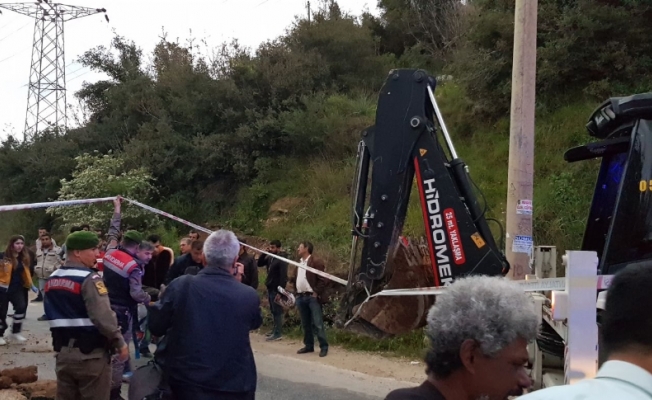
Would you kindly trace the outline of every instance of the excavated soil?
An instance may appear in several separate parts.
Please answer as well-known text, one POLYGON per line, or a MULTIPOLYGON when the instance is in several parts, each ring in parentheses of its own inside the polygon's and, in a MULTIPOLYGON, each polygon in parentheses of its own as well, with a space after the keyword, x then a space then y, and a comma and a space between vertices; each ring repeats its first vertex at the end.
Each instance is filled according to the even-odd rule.
POLYGON ((30 366, 26 367, 21 367, 6 369, 0 371, 0 376, 4 377, 8 377, 13 383, 18 384, 22 384, 35 382, 38 380, 37 367, 35 366, 30 366))
POLYGON ((48 380, 38 381, 37 366, 31 366, 6 369, 0 371, 0 400, 16 400, 20 399, 37 400, 54 400, 56 396, 56 392, 57 386, 56 381, 48 380))
POLYGON ((13 389, 6 389, 4 390, 0 390, 0 400, 28 400, 27 398, 18 391, 13 389))
POLYGON ((34 400, 54 400, 56 396, 57 386, 56 381, 48 380, 44 380, 26 384, 20 385, 16 388, 24 395, 29 399, 34 400))

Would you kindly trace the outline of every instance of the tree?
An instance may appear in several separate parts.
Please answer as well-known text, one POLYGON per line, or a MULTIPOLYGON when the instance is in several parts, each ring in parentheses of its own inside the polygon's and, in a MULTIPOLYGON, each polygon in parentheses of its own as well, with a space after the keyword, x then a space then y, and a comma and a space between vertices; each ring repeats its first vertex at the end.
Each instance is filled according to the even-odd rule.
MULTIPOLYGON (((58 200, 66 200, 107 197, 119 195, 146 203, 156 190, 152 184, 151 174, 144 168, 126 170, 123 156, 110 153, 105 155, 85 153, 75 158, 77 165, 70 180, 62 179, 58 200)), ((106 227, 112 215, 113 206, 109 204, 95 203, 97 204, 55 208, 48 208, 47 212, 52 215, 56 215, 61 219, 62 227, 86 223, 94 227, 106 227)), ((128 226, 142 229, 159 225, 159 220, 148 211, 136 206, 123 207, 122 214, 123 228, 128 226)))
POLYGON ((433 72, 440 71, 450 60, 455 49, 461 42, 468 27, 470 6, 459 0, 379 0, 380 17, 376 17, 369 14, 363 14, 363 19, 379 40, 380 52, 393 54, 401 58, 400 62, 401 66, 429 69, 433 72))
MULTIPOLYGON (((652 33, 652 8, 643 0, 539 0, 538 6, 537 63, 537 103, 539 107, 549 106, 553 110, 568 99, 575 100, 579 97, 590 96, 591 101, 600 101, 609 96, 629 95, 635 92, 648 91, 652 80, 650 73, 652 42, 648 39, 652 33)), ((463 41, 455 53, 454 62, 450 67, 454 79, 464 87, 476 114, 492 118, 506 115, 510 106, 514 31, 514 0, 476 0, 469 3, 468 14, 469 23, 463 41)))

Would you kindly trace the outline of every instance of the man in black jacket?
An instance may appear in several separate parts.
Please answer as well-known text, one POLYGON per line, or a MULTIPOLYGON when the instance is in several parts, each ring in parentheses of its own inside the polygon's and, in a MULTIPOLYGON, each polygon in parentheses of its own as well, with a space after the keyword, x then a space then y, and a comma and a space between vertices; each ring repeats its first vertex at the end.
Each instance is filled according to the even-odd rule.
POLYGON ((249 335, 251 331, 259 328, 262 322, 259 298, 255 290, 242 284, 235 278, 239 245, 235 236, 231 231, 219 230, 208 237, 204 245, 204 258, 207 264, 196 276, 185 275, 174 280, 162 293, 158 302, 150 308, 149 324, 152 334, 166 337, 163 358, 159 359, 160 353, 157 348, 156 356, 168 378, 174 397, 178 400, 206 400, 213 399, 236 400, 254 400, 257 381, 257 373, 249 335))
POLYGON ((169 270, 174 262, 174 252, 169 248, 162 245, 160 235, 150 235, 146 240, 154 245, 154 252, 151 259, 144 267, 144 274, 142 280, 143 286, 150 287, 158 290, 162 284, 164 284, 169 270))
POLYGON ((188 253, 176 258, 173 264, 168 271, 165 281, 166 286, 170 284, 175 279, 185 274, 195 275, 203 268, 202 257, 202 250, 204 243, 203 241, 193 241, 191 244, 191 251, 188 253))
MULTIPOLYGON (((262 254, 259 258, 257 263, 259 267, 267 266, 267 276, 265 284, 267 288, 270 307, 274 320, 274 327, 273 331, 267 334, 267 341, 274 341, 282 338, 283 310, 281 306, 273 301, 278 293, 277 287, 285 288, 287 281, 287 263, 277 258, 262 254)), ((282 251, 280 240, 272 240, 266 251, 269 253, 281 256, 287 259, 287 254, 282 251)))
POLYGON ((247 252, 246 248, 242 244, 246 244, 246 240, 240 238, 238 239, 241 244, 240 248, 239 253, 239 257, 237 262, 242 264, 244 267, 244 274, 241 282, 257 290, 259 282, 258 279, 258 272, 255 259, 247 252))

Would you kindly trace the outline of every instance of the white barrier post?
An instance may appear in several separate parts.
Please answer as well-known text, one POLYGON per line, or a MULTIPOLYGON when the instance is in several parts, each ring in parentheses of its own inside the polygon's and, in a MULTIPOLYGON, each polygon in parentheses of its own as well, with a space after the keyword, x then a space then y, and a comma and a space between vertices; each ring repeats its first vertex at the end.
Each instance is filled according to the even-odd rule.
POLYGON ((584 379, 590 379, 595 377, 598 367, 598 331, 596 319, 596 303, 598 280, 597 272, 598 260, 596 252, 582 251, 567 251, 563 259, 566 270, 566 291, 553 291, 553 318, 556 320, 567 319, 567 330, 564 359, 564 384, 572 384, 584 379))

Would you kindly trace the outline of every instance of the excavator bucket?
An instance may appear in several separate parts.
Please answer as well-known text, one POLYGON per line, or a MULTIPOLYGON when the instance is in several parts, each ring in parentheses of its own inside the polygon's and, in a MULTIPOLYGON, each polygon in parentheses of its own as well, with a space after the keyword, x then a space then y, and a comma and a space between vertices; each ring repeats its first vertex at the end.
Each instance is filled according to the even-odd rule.
MULTIPOLYGON (((372 299, 361 307, 359 317, 389 335, 402 335, 425 326, 428 312, 435 300, 435 296, 427 296, 379 296, 372 299)), ((427 242, 422 238, 416 242, 403 237, 398 243, 394 259, 391 268, 391 277, 384 289, 393 289, 427 287, 434 287, 434 278, 431 266, 427 242)))

